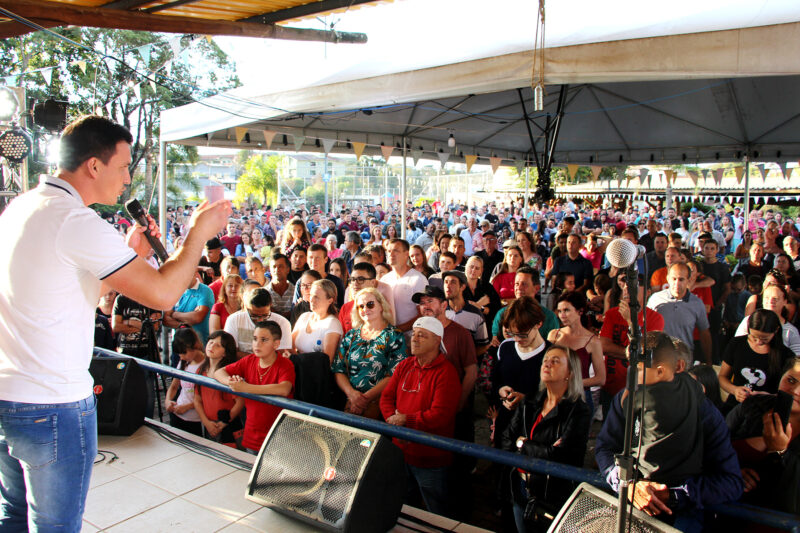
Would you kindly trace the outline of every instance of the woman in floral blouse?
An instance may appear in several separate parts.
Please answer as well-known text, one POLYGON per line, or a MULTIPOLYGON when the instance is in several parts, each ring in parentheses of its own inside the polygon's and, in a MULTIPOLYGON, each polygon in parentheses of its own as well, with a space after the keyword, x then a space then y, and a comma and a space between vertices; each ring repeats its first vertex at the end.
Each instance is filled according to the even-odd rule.
POLYGON ((379 402, 381 393, 387 384, 397 364, 406 357, 406 344, 403 334, 394 326, 391 311, 386 301, 376 288, 364 288, 356 294, 352 314, 353 329, 347 332, 341 342, 332 366, 337 384, 347 397, 345 411, 375 419, 380 418, 379 402))

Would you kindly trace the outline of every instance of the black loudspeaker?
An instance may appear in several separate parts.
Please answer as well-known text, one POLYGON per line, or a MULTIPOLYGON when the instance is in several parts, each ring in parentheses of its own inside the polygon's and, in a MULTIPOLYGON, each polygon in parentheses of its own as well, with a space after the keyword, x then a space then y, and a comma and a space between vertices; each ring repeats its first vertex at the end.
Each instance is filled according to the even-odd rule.
POLYGON ((328 531, 367 533, 388 531, 395 525, 402 507, 406 489, 405 467, 402 452, 389 439, 380 435, 284 410, 277 419, 266 438, 251 472, 246 494, 248 499, 328 531))
MULTIPOLYGON (((583 483, 578 486, 562 509, 561 509, 548 530, 548 533, 615 533, 617 529, 617 516, 618 498, 607 493, 587 483, 583 483)), ((680 533, 678 530, 634 508, 630 518, 630 529, 626 526, 626 530, 635 533, 680 533)))
POLYGON ((90 372, 94 380, 94 393, 97 399, 97 413, 98 433, 104 435, 131 435, 143 424, 146 412, 147 394, 144 372, 135 359, 128 357, 93 357, 90 366, 90 372))

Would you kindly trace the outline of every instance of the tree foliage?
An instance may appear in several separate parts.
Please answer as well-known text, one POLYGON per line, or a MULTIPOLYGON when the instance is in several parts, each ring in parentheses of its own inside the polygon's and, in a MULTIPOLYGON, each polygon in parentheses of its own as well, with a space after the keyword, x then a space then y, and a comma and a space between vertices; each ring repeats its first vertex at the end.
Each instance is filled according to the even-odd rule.
POLYGON ((237 181, 235 201, 240 205, 246 202, 259 201, 265 204, 274 203, 277 197, 278 171, 282 158, 276 155, 265 157, 261 155, 256 155, 249 158, 245 164, 245 171, 237 181))
MULTIPOLYGON (((37 32, 15 38, 0 40, 0 71, 7 75, 19 75, 16 85, 25 87, 30 104, 50 98, 69 101, 68 120, 87 114, 99 112, 128 128, 133 136, 131 172, 133 182, 143 184, 137 189, 144 197, 151 194, 158 163, 158 141, 161 111, 192 102, 206 94, 208 90, 225 90, 239 85, 234 65, 214 42, 191 36, 181 36, 180 53, 177 57, 169 41, 176 36, 145 32, 78 27, 58 28, 57 33, 75 42, 78 46, 49 33, 37 32), (49 86, 41 73, 32 71, 54 66, 49 86), (148 46, 149 54, 141 53, 141 46, 148 46)), ((168 163, 190 162, 195 151, 176 147, 168 149, 168 163)), ((35 176, 48 169, 40 163, 31 165, 30 175, 35 176)), ((172 179, 180 178, 173 172, 172 179)))

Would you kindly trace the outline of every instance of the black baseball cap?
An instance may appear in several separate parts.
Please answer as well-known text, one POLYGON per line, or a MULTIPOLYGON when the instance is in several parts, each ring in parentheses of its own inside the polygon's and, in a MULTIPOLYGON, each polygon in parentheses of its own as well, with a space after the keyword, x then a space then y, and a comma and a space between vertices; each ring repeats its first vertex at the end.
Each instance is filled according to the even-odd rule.
POLYGON ((443 301, 447 299, 442 288, 433 285, 429 285, 425 287, 424 291, 415 293, 412 297, 412 302, 418 305, 423 297, 431 297, 439 299, 443 301))

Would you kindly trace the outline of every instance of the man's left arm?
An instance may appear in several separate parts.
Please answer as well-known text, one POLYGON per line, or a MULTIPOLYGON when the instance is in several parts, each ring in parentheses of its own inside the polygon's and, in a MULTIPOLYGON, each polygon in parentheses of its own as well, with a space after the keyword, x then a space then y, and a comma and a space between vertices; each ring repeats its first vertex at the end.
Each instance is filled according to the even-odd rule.
POLYGON ((678 487, 670 487, 670 494, 674 510, 688 507, 703 508, 712 505, 739 500, 743 492, 743 482, 738 458, 730 440, 729 430, 721 414, 706 398, 701 406, 703 434, 703 473, 688 479, 686 483, 678 487))

